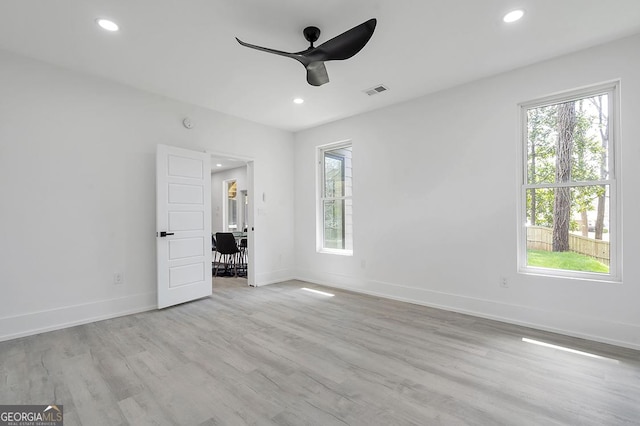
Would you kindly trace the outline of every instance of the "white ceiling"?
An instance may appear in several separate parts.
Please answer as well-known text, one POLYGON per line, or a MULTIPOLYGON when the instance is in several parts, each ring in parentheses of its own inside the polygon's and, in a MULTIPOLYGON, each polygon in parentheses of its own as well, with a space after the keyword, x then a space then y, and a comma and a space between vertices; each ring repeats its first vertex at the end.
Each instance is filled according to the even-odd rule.
POLYGON ((0 4, 0 48, 19 53, 68 68, 100 76, 172 98, 287 130, 296 131, 402 101, 549 58, 640 32, 640 0, 237 0, 3 0, 0 4), (307 84, 303 67, 294 60, 242 47, 235 41, 236 36, 247 42, 286 51, 301 51, 308 46, 301 33, 304 27, 314 25, 322 29, 319 44, 370 18, 378 18, 377 29, 368 45, 350 60, 327 62, 330 83, 316 88, 307 84), (97 17, 108 17, 122 26, 118 33, 107 33, 94 24, 97 17), (527 14, 520 22, 508 25, 501 21, 503 14, 515 8, 524 8, 527 14), (387 85, 389 91, 369 97, 362 91, 379 84, 387 85), (292 104, 294 97, 305 98, 303 105, 292 104))
POLYGON ((247 161, 240 159, 227 156, 212 154, 210 162, 211 164, 211 174, 220 173, 220 172, 242 167, 246 169, 247 161))

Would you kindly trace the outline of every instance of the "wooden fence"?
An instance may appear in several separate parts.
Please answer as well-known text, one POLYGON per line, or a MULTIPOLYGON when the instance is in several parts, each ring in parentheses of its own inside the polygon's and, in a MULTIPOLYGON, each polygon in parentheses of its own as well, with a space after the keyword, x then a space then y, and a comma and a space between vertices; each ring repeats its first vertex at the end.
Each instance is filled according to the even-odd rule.
MULTIPOLYGON (((609 265, 610 261, 609 252, 609 242, 576 235, 569 233, 569 251, 585 255, 596 259, 604 264, 609 265)), ((550 228, 535 226, 529 226, 527 229, 527 249, 552 251, 552 236, 553 232, 550 228)))

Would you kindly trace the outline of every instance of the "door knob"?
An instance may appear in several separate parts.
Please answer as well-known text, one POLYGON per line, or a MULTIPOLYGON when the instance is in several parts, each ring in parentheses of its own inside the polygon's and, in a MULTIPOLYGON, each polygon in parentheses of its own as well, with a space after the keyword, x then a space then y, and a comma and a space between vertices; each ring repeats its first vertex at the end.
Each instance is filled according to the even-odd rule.
POLYGON ((166 231, 161 231, 160 233, 160 237, 165 237, 169 235, 174 235, 174 233, 164 232, 166 231))

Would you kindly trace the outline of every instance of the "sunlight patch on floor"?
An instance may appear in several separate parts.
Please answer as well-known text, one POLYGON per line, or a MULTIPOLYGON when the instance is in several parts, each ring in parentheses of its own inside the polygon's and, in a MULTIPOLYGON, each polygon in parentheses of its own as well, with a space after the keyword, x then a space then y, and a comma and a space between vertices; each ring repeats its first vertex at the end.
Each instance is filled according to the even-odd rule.
POLYGON ((593 358, 606 360, 616 362, 614 363, 619 363, 619 361, 615 359, 605 357, 587 352, 582 351, 548 343, 535 340, 523 337, 522 340, 524 342, 533 344, 562 351, 589 357, 593 358))
POLYGON ((302 288, 300 289, 309 292, 326 296, 330 297, 334 297, 334 294, 313 289, 306 288, 302 288))

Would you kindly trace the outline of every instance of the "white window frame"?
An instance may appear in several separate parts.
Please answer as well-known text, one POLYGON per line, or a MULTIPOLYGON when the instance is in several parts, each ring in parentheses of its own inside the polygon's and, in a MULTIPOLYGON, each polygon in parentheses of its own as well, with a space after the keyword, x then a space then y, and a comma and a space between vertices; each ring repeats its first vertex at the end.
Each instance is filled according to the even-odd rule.
MULTIPOLYGON (((324 174, 325 170, 324 163, 324 156, 325 152, 347 147, 351 148, 353 154, 353 145, 351 139, 339 142, 318 146, 316 152, 316 163, 317 167, 316 180, 316 199, 317 203, 316 214, 316 252, 321 253, 349 256, 353 256, 353 248, 344 249, 328 248, 324 247, 324 201, 329 200, 337 200, 339 199, 350 200, 353 208, 353 185, 352 188, 352 195, 340 197, 324 197, 324 187, 325 179, 324 174)), ((353 247, 353 240, 351 240, 351 246, 353 247)))
POLYGON ((559 93, 519 104, 520 143, 518 145, 518 196, 519 200, 517 209, 518 219, 518 244, 517 248, 519 273, 544 276, 618 283, 622 281, 622 235, 620 177, 620 82, 616 80, 559 93), (599 273, 566 270, 527 266, 527 190, 541 188, 567 186, 573 187, 587 185, 609 185, 609 226, 610 258, 609 273, 599 273), (527 111, 533 108, 546 106, 585 98, 603 93, 608 93, 609 119, 609 149, 608 168, 609 174, 607 180, 582 182, 571 182, 565 185, 561 184, 529 184, 527 179, 528 145, 527 111))

